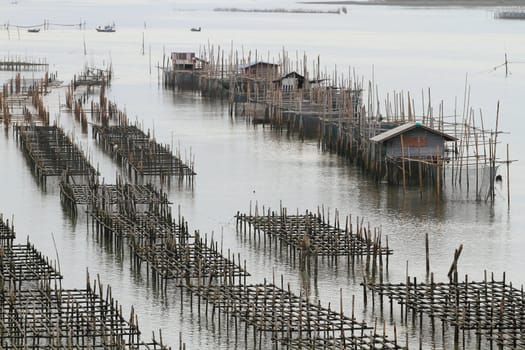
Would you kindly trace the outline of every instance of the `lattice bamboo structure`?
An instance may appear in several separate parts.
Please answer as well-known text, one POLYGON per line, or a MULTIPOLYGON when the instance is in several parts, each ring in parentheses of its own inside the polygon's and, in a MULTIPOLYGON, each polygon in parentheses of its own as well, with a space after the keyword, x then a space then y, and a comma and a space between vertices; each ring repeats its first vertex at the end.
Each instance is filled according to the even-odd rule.
POLYGON ((132 202, 134 207, 143 206, 151 212, 159 213, 160 216, 168 216, 170 209, 169 205, 171 204, 168 199, 167 194, 158 189, 152 184, 141 185, 124 182, 121 177, 117 177, 117 184, 100 184, 98 178, 92 179, 87 183, 77 184, 71 176, 64 174, 60 182, 61 196, 61 200, 67 207, 72 209, 76 212, 78 206, 83 205, 110 210, 111 206, 114 206, 120 203, 132 202))
POLYGON ((96 172, 83 153, 68 136, 66 136, 62 129, 56 126, 18 126, 16 130, 19 141, 39 179, 45 180, 47 176, 61 176, 66 169, 69 175, 76 176, 93 176, 96 172))
POLYGON ((23 288, 26 282, 33 283, 46 280, 48 281, 62 279, 59 269, 59 267, 40 252, 28 241, 26 244, 14 244, 8 247, 0 247, 0 290, 9 287, 19 289, 23 288))
POLYGON ((80 86, 86 86, 88 89, 94 86, 104 86, 108 85, 111 81, 112 75, 112 68, 102 69, 94 67, 88 67, 86 66, 83 72, 79 74, 74 76, 72 83, 73 89, 74 90, 80 86))
POLYGON ((0 344, 3 349, 142 349, 167 349, 157 341, 146 343, 141 340, 137 317, 132 307, 130 316, 127 320, 122 313, 122 307, 112 296, 111 289, 108 285, 104 296, 104 288, 97 279, 91 287, 88 276, 86 289, 74 289, 66 290, 58 287, 52 288, 48 285, 42 285, 36 290, 5 291, 0 294, 0 344))
POLYGON ((285 249, 290 251, 290 255, 294 260, 298 254, 302 267, 310 267, 310 259, 314 260, 316 272, 318 257, 327 257, 336 263, 338 257, 347 256, 349 264, 356 257, 366 257, 368 270, 371 263, 373 267, 378 263, 383 267, 383 256, 386 256, 386 265, 388 269, 388 256, 394 252, 388 247, 388 239, 383 246, 380 229, 366 226, 363 218, 357 217, 354 225, 351 217, 347 215, 344 228, 340 225, 339 212, 335 209, 334 221, 330 223, 330 212, 325 216, 324 208, 318 208, 317 213, 307 211, 303 214, 288 214, 288 209, 281 207, 278 212, 263 209, 263 215, 259 215, 257 206, 254 214, 244 214, 236 213, 236 224, 237 232, 244 236, 249 235, 254 239, 267 241, 271 247, 273 239, 276 247, 279 242, 279 250, 285 249))
MULTIPOLYGON (((240 255, 237 259, 228 249, 227 258, 212 237, 209 243, 207 237, 202 238, 197 231, 193 238, 188 235, 187 224, 179 217, 179 224, 174 226, 158 224, 159 222, 172 223, 170 214, 164 215, 138 210, 132 197, 110 195, 114 189, 112 186, 105 196, 105 200, 101 200, 102 192, 95 192, 97 205, 90 209, 93 231, 102 236, 120 240, 127 239, 133 267, 139 269, 145 265, 147 272, 164 292, 167 288, 168 282, 173 281, 181 287, 181 300, 184 287, 189 288, 191 300, 198 299, 199 313, 201 306, 201 300, 213 308, 212 314, 223 312, 229 317, 243 321, 246 329, 253 326, 255 342, 263 333, 270 335, 275 345, 295 349, 313 349, 330 346, 345 349, 401 349, 395 334, 393 341, 389 340, 385 333, 379 335, 374 328, 355 321, 353 310, 351 318, 345 317, 342 310, 338 312, 310 303, 307 299, 293 295, 290 290, 286 291, 273 285, 246 285, 247 269, 240 266, 240 255)), ((324 214, 317 223, 323 223, 322 227, 331 227, 328 221, 324 222, 324 214)), ((156 201, 155 196, 147 196, 146 201, 151 200, 156 201)), ((337 222, 333 229, 341 230, 337 222)), ((357 228, 365 227, 361 221, 357 228)))
POLYGON ((456 345, 465 340, 460 340, 460 332, 471 331, 475 333, 478 348, 496 345, 501 348, 510 349, 525 349, 525 297, 523 286, 519 289, 505 282, 505 274, 502 280, 494 280, 493 274, 489 280, 486 273, 482 282, 469 281, 466 275, 464 282, 457 282, 457 278, 449 283, 434 282, 432 277, 430 283, 418 283, 416 279, 407 278, 406 283, 392 284, 372 284, 364 285, 364 293, 368 288, 373 294, 379 295, 382 306, 384 296, 389 299, 391 312, 393 301, 397 301, 401 308, 401 317, 407 318, 409 310, 413 312, 414 318, 418 313, 421 318, 424 314, 429 317, 433 326, 436 319, 454 328, 454 341, 456 345))
POLYGON ((179 214, 178 221, 172 218, 170 203, 166 194, 158 190, 152 184, 144 185, 136 185, 122 182, 119 177, 116 185, 92 184, 86 186, 73 184, 69 177, 64 177, 61 183, 62 192, 66 201, 76 205, 87 204, 87 209, 91 218, 92 231, 98 235, 114 240, 120 240, 128 238, 145 239, 149 241, 170 237, 174 237, 183 241, 189 239, 188 226, 183 217, 179 214))
POLYGON ((125 184, 121 186, 112 184, 88 185, 90 184, 68 184, 63 186, 63 192, 75 205, 87 205, 93 203, 97 198, 101 198, 96 193, 104 193, 100 195, 106 197, 105 199, 109 205, 117 204, 120 197, 132 196, 135 200, 136 204, 165 203, 168 204, 170 203, 164 193, 162 197, 154 188, 151 184, 144 185, 132 184, 125 184))
POLYGON ((98 237, 102 237, 104 241, 116 245, 123 253, 124 241, 128 241, 133 266, 139 269, 144 262, 147 272, 158 278, 160 284, 166 286, 165 282, 169 279, 176 279, 183 283, 191 284, 194 279, 226 280, 230 283, 247 276, 246 269, 240 266, 240 257, 231 256, 229 250, 227 259, 213 238, 209 242, 206 236, 203 240, 197 232, 194 237, 190 237, 187 223, 179 213, 178 222, 172 218, 171 209, 166 195, 156 190, 152 185, 140 186, 124 184, 119 181, 117 185, 97 185, 90 188, 91 193, 87 196, 84 191, 86 188, 73 185, 65 177, 60 185, 69 201, 76 203, 88 203, 88 211, 91 218, 92 231, 98 237))
POLYGON ((0 71, 43 71, 47 70, 49 65, 45 59, 30 59, 19 57, 8 57, 0 58, 0 71))
POLYGON ((10 289, 18 290, 23 288, 27 288, 27 285, 33 285, 38 282, 47 281, 58 280, 62 278, 56 263, 51 261, 35 248, 28 240, 26 244, 13 244, 15 237, 15 233, 13 224, 9 225, 9 220, 4 221, 2 215, 0 215, 0 292, 10 289))
MULTIPOLYGON (((63 289, 58 281, 63 278, 55 264, 36 250, 32 244, 13 244, 14 228, 0 216, 0 231, 8 244, 0 246, 0 348, 8 350, 34 350, 38 349, 61 350, 169 350, 163 343, 161 334, 157 341, 154 333, 152 341, 146 342, 141 339, 137 318, 132 307, 129 319, 124 318, 121 305, 112 297, 111 287, 107 286, 105 290, 98 278, 92 283, 88 275, 85 289, 63 289)), ((185 348, 182 343, 179 349, 185 348)))
POLYGON ((49 113, 44 104, 42 96, 48 92, 48 88, 57 85, 56 77, 52 74, 50 75, 46 72, 42 79, 29 79, 22 77, 19 72, 15 78, 11 79, 2 86, 2 90, 0 94, 0 118, 6 128, 9 124, 26 125, 32 124, 43 125, 49 125, 49 113))
POLYGON ((99 209, 91 212, 92 219, 92 228, 95 234, 102 237, 107 241, 116 242, 117 246, 123 247, 122 240, 126 238, 130 248, 130 254, 134 267, 140 269, 145 262, 147 271, 157 278, 158 283, 166 289, 166 280, 176 279, 181 283, 191 284, 196 279, 212 279, 220 281, 226 279, 231 282, 249 275, 240 265, 240 256, 236 261, 235 256, 224 257, 217 243, 200 238, 199 233, 191 238, 188 232, 188 226, 183 217, 179 217, 179 224, 148 212, 137 214, 132 217, 125 214, 115 212, 111 213, 99 209))
POLYGON ((93 125, 93 136, 106 152, 112 154, 131 175, 133 169, 136 176, 170 176, 174 175, 182 177, 196 175, 193 168, 192 162, 188 165, 182 162, 179 155, 174 155, 168 146, 161 145, 134 125, 110 126, 105 127, 93 125))
MULTIPOLYGON (((220 322, 220 312, 226 315, 228 325, 230 317, 245 323, 245 340, 247 340, 247 331, 249 327, 253 327, 254 345, 257 348, 257 339, 264 333, 270 336, 276 347, 280 346, 287 349, 318 349, 324 346, 335 346, 339 349, 402 349, 403 347, 397 344, 397 338, 391 341, 387 336, 377 334, 372 327, 363 322, 356 322, 353 309, 351 317, 345 316, 342 309, 338 311, 308 301, 308 299, 294 294, 289 290, 266 283, 255 285, 227 285, 219 286, 215 285, 195 286, 190 289, 196 298, 197 296, 200 315, 202 299, 205 303, 206 317, 210 308, 212 309, 212 320, 217 313, 220 322)), ((239 337, 236 326, 235 331, 235 337, 239 337)))
POLYGON ((187 224, 179 211, 178 220, 172 217, 172 210, 166 193, 159 190, 152 184, 144 185, 135 185, 123 182, 121 177, 117 177, 117 185, 109 185, 99 184, 98 179, 92 180, 85 186, 76 185, 73 179, 68 176, 64 176, 60 184, 63 201, 69 206, 86 204, 88 213, 91 218, 91 226, 92 232, 108 241, 120 243, 125 239, 131 238, 141 240, 143 239, 153 244, 160 239, 175 239, 185 242, 189 237, 187 224))
POLYGON ((169 217, 161 217, 152 212, 147 211, 135 214, 132 216, 124 213, 103 211, 102 209, 93 209, 90 213, 92 220, 92 229, 98 235, 119 240, 132 237, 139 238, 144 238, 148 240, 154 240, 169 237, 176 237, 185 240, 188 236, 188 229, 187 224, 182 217, 179 223, 176 222, 169 217))
POLYGON ((248 274, 246 270, 246 264, 244 260, 244 268, 240 266, 240 256, 236 260, 235 255, 228 250, 228 257, 224 256, 217 242, 211 239, 209 243, 206 236, 203 240, 197 232, 192 242, 180 240, 171 237, 159 239, 155 242, 145 239, 131 239, 130 244, 133 251, 134 266, 140 266, 143 262, 147 263, 148 267, 156 276, 165 280, 172 279, 178 280, 181 285, 201 284, 214 282, 215 283, 245 284, 248 274))
POLYGON ((94 101, 91 101, 91 110, 85 110, 89 107, 87 100, 90 94, 94 93, 94 87, 99 87, 100 99, 100 105, 102 109, 98 108, 98 117, 107 112, 105 107, 107 99, 105 96, 106 87, 110 84, 112 74, 111 67, 104 69, 89 67, 85 67, 84 71, 78 75, 75 75, 74 78, 69 85, 66 92, 65 107, 74 114, 75 120, 81 124, 81 133, 88 134, 88 123, 87 116, 90 112, 92 117, 95 109, 94 101), (80 92, 78 92, 78 87, 86 87, 80 92))
POLYGON ((0 214, 0 246, 5 247, 3 248, 12 246, 14 240, 16 236, 13 223, 12 220, 10 223, 9 219, 4 220, 3 216, 4 215, 0 214))

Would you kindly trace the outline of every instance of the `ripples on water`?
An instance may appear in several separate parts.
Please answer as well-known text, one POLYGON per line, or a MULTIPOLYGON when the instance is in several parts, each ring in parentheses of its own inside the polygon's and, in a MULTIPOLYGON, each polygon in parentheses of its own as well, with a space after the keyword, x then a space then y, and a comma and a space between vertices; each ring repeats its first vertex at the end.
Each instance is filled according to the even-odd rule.
MULTIPOLYGON (((349 270, 344 263, 336 267, 322 263, 317 283, 306 277, 284 256, 237 237, 233 215, 238 211, 248 211, 250 203, 278 209, 280 201, 291 210, 316 209, 318 205, 339 209, 341 214, 364 217, 374 226, 380 226, 395 254, 390 259, 389 279, 395 283, 404 279, 407 262, 410 275, 424 277, 424 233, 430 234, 431 266, 437 279, 444 280, 456 247, 464 245, 458 271, 479 280, 484 269, 498 273, 505 271, 516 286, 525 282, 521 209, 524 205, 522 168, 519 162, 512 166, 512 208, 507 211, 504 187, 494 205, 452 198, 439 204, 429 192, 420 200, 418 190, 411 190, 404 196, 400 188, 376 184, 339 156, 320 152, 316 140, 301 141, 261 126, 254 127, 241 118, 229 119, 226 105, 189 92, 162 90, 155 67, 164 52, 198 50, 200 45, 218 44, 227 51, 233 39, 235 48, 279 55, 283 46, 302 57, 304 51, 314 61, 319 53, 328 71, 349 65, 368 80, 373 76, 383 95, 396 89, 412 90, 415 97, 430 85, 434 102, 444 99, 448 113, 453 113, 455 96, 460 111, 466 72, 472 88, 472 105, 483 108, 487 124, 494 122, 496 100, 502 100, 502 128, 513 133, 502 137, 504 143, 511 143, 511 159, 519 158, 522 131, 520 91, 524 91, 523 67, 517 63, 511 66, 512 75, 505 79, 501 71, 491 69, 501 62, 505 51, 516 61, 525 60, 523 21, 493 21, 490 9, 418 9, 350 6, 350 15, 245 14, 212 12, 213 2, 182 3, 114 2, 86 2, 76 3, 31 1, 0 5, 0 23, 33 24, 46 19, 60 23, 87 22, 86 31, 57 26, 34 36, 21 30, 0 31, 1 56, 14 55, 46 58, 66 83, 86 65, 113 65, 115 76, 107 95, 129 114, 155 132, 158 141, 179 144, 183 152, 195 154, 197 175, 193 187, 175 185, 168 191, 176 212, 178 204, 191 227, 223 240, 224 246, 242 255, 255 283, 282 273, 295 291, 304 290, 325 303, 339 304, 339 291, 342 287, 345 310, 350 310, 352 293, 357 296, 357 319, 374 320, 371 310, 363 310, 361 300, 361 265, 349 270), (94 27, 115 21, 118 32, 109 35, 95 32, 94 27), (190 33, 189 27, 202 26, 201 33, 190 33), (141 55, 142 33, 145 38, 145 54, 141 55), (85 41, 88 55, 82 55, 85 41)), ((114 294, 124 306, 135 306, 144 331, 163 327, 165 339, 176 346, 179 330, 190 348, 236 348, 232 341, 210 323, 190 312, 186 294, 184 308, 180 307, 180 292, 175 288, 162 298, 148 283, 145 276, 132 272, 127 259, 122 259, 86 232, 85 215, 74 222, 60 208, 58 184, 50 180, 46 192, 40 189, 10 132, 0 135, 0 211, 9 216, 14 214, 19 241, 28 236, 45 255, 56 256, 51 236, 55 236, 66 287, 82 286, 86 267, 112 285, 114 294)), ((47 97, 52 115, 68 130, 76 129, 76 137, 108 183, 113 181, 119 167, 93 143, 91 137, 80 134, 72 116, 57 109, 66 97, 64 88, 47 97)), ((271 7, 272 3, 237 1, 230 5, 271 7)), ((13 75, 1 72, 2 82, 13 75)), ((282 6, 296 7, 292 1, 282 6)))

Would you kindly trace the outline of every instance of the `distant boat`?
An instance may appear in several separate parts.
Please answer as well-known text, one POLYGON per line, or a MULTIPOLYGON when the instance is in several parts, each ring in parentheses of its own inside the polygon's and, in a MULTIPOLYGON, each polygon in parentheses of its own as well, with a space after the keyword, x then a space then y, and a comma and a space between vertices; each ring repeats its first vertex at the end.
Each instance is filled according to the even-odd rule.
POLYGON ((199 28, 191 28, 191 31, 194 32, 200 32, 201 31, 201 27, 197 27, 199 28))
POLYGON ((508 10, 503 10, 499 11, 495 14, 495 18, 504 19, 521 19, 521 20, 525 19, 525 8, 516 8, 518 9, 508 10))
POLYGON ((27 31, 31 33, 36 33, 40 32, 40 28, 29 28, 27 31))
POLYGON ((115 29, 114 23, 113 25, 107 25, 103 27, 99 26, 96 28, 97 32, 113 32, 117 31, 115 29))

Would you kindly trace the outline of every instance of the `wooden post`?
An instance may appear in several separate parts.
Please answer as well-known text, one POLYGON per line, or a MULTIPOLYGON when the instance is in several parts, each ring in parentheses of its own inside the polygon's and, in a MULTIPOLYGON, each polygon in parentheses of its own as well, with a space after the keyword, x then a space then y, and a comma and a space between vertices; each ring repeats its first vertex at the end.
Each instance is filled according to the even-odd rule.
POLYGON ((498 135, 499 115, 499 109, 500 109, 499 105, 500 105, 498 100, 497 106, 496 123, 494 141, 492 158, 491 185, 491 196, 492 202, 494 202, 495 196, 495 191, 494 184, 496 169, 496 160, 497 152, 496 154, 497 140, 498 135))
POLYGON ((504 61, 505 67, 505 76, 508 77, 508 64, 507 53, 505 53, 505 63, 504 61))
POLYGON ((422 180, 423 182, 422 176, 422 172, 421 161, 418 161, 418 168, 419 186, 419 190, 421 200, 423 196, 423 185, 422 180))
POLYGON ((478 140, 478 136, 479 135, 475 134, 475 138, 476 158, 476 184, 475 188, 476 196, 476 201, 479 201, 480 199, 479 186, 479 159, 478 140))
POLYGON ((403 135, 400 135, 401 144, 402 156, 402 169, 403 175, 402 173, 403 179, 403 194, 407 193, 406 192, 406 182, 405 167, 405 163, 404 144, 404 140, 403 135))
POLYGON ((426 274, 428 278, 430 268, 429 255, 429 244, 428 233, 429 232, 425 233, 425 243, 426 261, 426 274))
POLYGON ((451 266, 447 275, 451 281, 454 274, 457 274, 457 263, 463 248, 463 245, 461 244, 458 249, 455 250, 454 258, 451 266))
POLYGON ((436 179, 437 179, 436 184, 437 190, 436 192, 438 203, 440 199, 441 189, 441 173, 440 154, 440 149, 438 145, 437 147, 437 152, 436 157, 437 155, 436 166, 436 179))
POLYGON ((509 166, 510 168, 509 150, 509 144, 507 144, 507 159, 506 164, 507 182, 507 193, 508 201, 507 199, 508 207, 509 209, 510 207, 510 171, 509 166))

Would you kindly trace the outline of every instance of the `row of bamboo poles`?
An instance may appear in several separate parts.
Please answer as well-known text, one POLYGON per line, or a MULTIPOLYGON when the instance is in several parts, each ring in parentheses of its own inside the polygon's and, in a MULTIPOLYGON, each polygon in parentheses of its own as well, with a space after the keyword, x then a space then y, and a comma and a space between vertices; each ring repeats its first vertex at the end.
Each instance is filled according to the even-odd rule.
MULTIPOLYGON (((191 309, 197 308, 199 317, 203 316, 215 324, 221 333, 225 326, 227 335, 242 341, 242 328, 244 324, 244 341, 248 347, 248 339, 253 337, 254 348, 260 348, 270 339, 273 348, 312 349, 321 347, 330 348, 367 349, 373 344, 384 349, 402 349, 395 334, 392 340, 386 336, 386 324, 382 335, 378 328, 356 320, 353 305, 351 317, 345 316, 343 307, 338 311, 322 306, 320 301, 312 302, 307 295, 296 295, 286 286, 281 276, 281 287, 277 286, 275 281, 271 284, 252 285, 247 282, 246 262, 242 266, 240 257, 229 250, 223 251, 223 243, 197 232, 190 236, 179 207, 178 221, 173 221, 170 215, 165 212, 152 212, 149 205, 141 206, 137 196, 109 195, 110 188, 103 185, 90 193, 95 198, 85 201, 83 196, 76 197, 71 183, 65 183, 66 192, 73 194, 71 198, 76 204, 87 203, 87 210, 91 218, 91 232, 104 245, 113 247, 123 255, 126 242, 129 249, 129 256, 134 270, 144 271, 153 284, 166 294, 169 285, 180 287, 181 309, 185 305, 183 297, 187 290, 191 309)), ((120 184, 117 191, 136 193, 138 185, 120 184)), ((151 205, 158 202, 158 196, 150 196, 151 205)), ((359 231, 366 232, 361 221, 359 231)))
MULTIPOLYGON (((228 250, 226 254, 216 240, 203 237, 197 232, 191 238, 183 218, 177 223, 171 219, 171 210, 163 210, 165 203, 159 206, 152 202, 144 206, 137 202, 136 190, 129 190, 129 186, 120 186, 120 193, 113 199, 117 204, 112 203, 112 189, 94 183, 93 190, 97 199, 90 201, 92 207, 89 211, 97 235, 121 242, 120 237, 128 240, 135 268, 145 267, 155 279, 161 281, 161 286, 164 290, 168 280, 173 279, 197 298, 208 305, 220 315, 220 309, 226 317, 234 316, 245 325, 245 331, 255 326, 255 347, 262 345, 258 339, 264 332, 284 347, 302 348, 308 344, 313 348, 319 343, 366 348, 373 344, 381 344, 386 348, 397 349, 401 347, 384 335, 378 334, 375 327, 371 327, 344 316, 342 309, 340 314, 320 305, 309 301, 308 297, 298 296, 282 288, 270 289, 266 292, 259 292, 260 287, 246 283, 247 269, 240 266, 240 258, 228 250), (238 305, 222 303, 219 298, 211 298, 210 292, 217 287, 225 287, 230 301, 238 300, 238 305), (270 307, 259 297, 260 293, 275 296, 274 301, 285 300, 286 304, 270 307), (241 317, 241 311, 256 306, 252 320, 241 317), (258 329, 258 325, 265 322, 279 328, 274 332, 265 328, 258 329), (285 326, 290 318, 289 310, 300 310, 298 315, 294 312, 292 325, 285 326), (277 322, 268 320, 268 313, 278 315, 277 322), (305 326, 308 331, 302 332, 301 325, 305 326), (294 335, 279 338, 279 334, 294 335)), ((133 321, 125 324, 119 316, 111 316, 113 330, 126 339, 120 343, 105 332, 100 334, 100 348, 121 348, 130 343, 139 348, 136 329, 139 323, 133 321)), ((39 346, 46 341, 57 344, 58 340, 42 340, 35 335, 39 332, 37 328, 30 336, 16 339, 30 339, 39 346)), ((77 341, 85 338, 65 333, 66 346, 78 346, 77 341)), ((43 301, 38 299, 37 303, 46 303, 49 298, 61 300, 62 296, 55 297, 54 289, 47 284, 48 298, 43 301)), ((110 292, 106 294, 111 310, 119 309, 110 292)), ((80 298, 94 300, 90 293, 92 289, 88 284, 85 295, 80 292, 80 298)), ((76 299, 65 303, 71 305, 80 302, 76 299)), ((54 142, 60 138, 57 134, 50 138, 54 142)), ((93 304, 87 304, 88 309, 93 309, 93 304)), ((68 315, 69 307, 63 314, 68 315)), ((91 318, 85 315, 84 320, 91 318)), ((93 172, 88 177, 93 178, 93 172)), ((109 304, 104 300, 103 305, 109 304)))
POLYGON ((312 69, 307 69, 310 62, 305 54, 301 57, 296 51, 295 60, 284 50, 275 58, 271 58, 269 53, 264 59, 257 51, 234 50, 233 44, 228 54, 224 49, 209 44, 200 48, 198 54, 199 67, 192 70, 175 70, 163 61, 165 86, 189 87, 207 95, 228 99, 230 114, 244 115, 255 122, 267 122, 277 129, 299 134, 300 138, 316 136, 323 150, 339 153, 365 168, 378 182, 384 179, 402 184, 406 192, 407 183, 417 183, 423 189, 418 172, 411 172, 412 167, 404 164, 413 163, 428 170, 431 185, 435 187, 437 197, 445 187, 452 193, 463 193, 477 201, 495 201, 495 180, 500 165, 507 165, 507 198, 510 204, 510 186, 508 167, 512 161, 509 157, 501 158, 499 122, 499 101, 497 107, 495 127, 489 128, 480 110, 477 118, 474 108, 470 104, 470 86, 465 82, 462 111, 458 108, 458 100, 454 101, 452 112, 446 112, 444 100, 434 107, 430 89, 421 92, 421 107, 417 107, 414 95, 406 91, 387 93, 383 102, 374 78, 366 84, 356 76, 355 70, 338 71, 336 66, 332 72, 322 71, 319 57, 311 62, 312 69), (371 138, 397 126, 416 121, 439 132, 455 137, 458 141, 445 143, 445 156, 438 162, 407 154, 393 161, 383 160, 378 156, 371 138), (302 87, 283 85, 288 74, 294 72, 303 77, 302 87), (403 169, 397 178, 387 172, 398 167, 403 169))
MULTIPOLYGON (((58 349, 71 350, 75 349, 162 350, 171 349, 163 342, 161 332, 156 339, 154 332, 152 340, 144 340, 139 329, 137 316, 132 306, 129 318, 124 317, 122 306, 112 295, 111 285, 103 286, 98 275, 92 282, 88 272, 86 276, 86 287, 82 289, 63 289, 61 281, 60 265, 50 260, 37 250, 29 241, 25 244, 13 244, 15 237, 14 225, 0 215, 0 291, 0 347, 7 350, 24 349, 58 349)), ((186 348, 181 342, 180 350, 186 348)))
POLYGON ((18 56, 6 56, 1 58, 0 59, 0 71, 47 71, 49 65, 45 59, 39 58, 30 58, 18 56))
POLYGON ((494 348, 509 349, 522 349, 525 345, 525 341, 523 337, 525 308, 525 300, 523 286, 516 288, 506 281, 504 272, 501 280, 496 280, 493 273, 489 278, 485 270, 483 280, 478 282, 470 280, 466 274, 463 281, 459 280, 457 271, 453 271, 449 282, 435 282, 433 273, 427 282, 418 282, 416 278, 406 277, 406 283, 363 283, 363 290, 365 303, 367 291, 371 292, 373 306, 377 303, 374 297, 378 297, 380 312, 384 313, 385 296, 389 302, 390 318, 400 318, 405 324, 409 323, 409 313, 413 323, 423 334, 423 325, 429 322, 430 335, 432 342, 437 343, 440 332, 435 329, 439 327, 437 323, 441 321, 441 335, 444 348, 446 329, 453 328, 453 343, 456 348, 469 348, 467 343, 474 345, 476 349, 494 348), (400 305, 399 313, 395 312, 393 305, 394 301, 400 305))
POLYGON ((64 171, 68 171, 70 174, 81 177, 92 176, 97 172, 90 163, 84 153, 64 131, 55 125, 51 126, 19 126, 15 128, 17 137, 39 181, 45 184, 47 176, 61 176, 64 171))
POLYGON ((378 267, 381 275, 383 271, 383 256, 386 261, 386 267, 388 271, 388 258, 393 252, 388 245, 388 235, 384 244, 380 227, 371 227, 369 222, 367 226, 362 218, 356 217, 354 223, 351 215, 345 217, 343 226, 340 221, 339 210, 335 210, 332 224, 330 220, 330 210, 325 211, 324 206, 318 207, 316 213, 307 210, 304 214, 300 214, 298 208, 296 213, 289 214, 287 208, 281 206, 278 211, 272 211, 269 207, 266 211, 263 205, 262 214, 259 214, 257 202, 253 215, 251 208, 249 214, 236 213, 236 230, 244 240, 248 234, 250 240, 262 241, 265 247, 267 243, 272 247, 272 239, 276 248, 281 254, 284 247, 288 255, 294 262, 298 258, 301 270, 311 273, 312 269, 311 264, 314 264, 313 275, 316 282, 317 278, 319 260, 325 261, 334 266, 338 266, 340 260, 346 257, 348 267, 354 266, 356 258, 364 263, 365 271, 375 277, 378 267))
POLYGON ((49 87, 56 82, 56 76, 46 73, 40 80, 26 79, 19 73, 12 79, 3 84, 0 96, 0 116, 6 130, 10 124, 27 125, 34 123, 45 125, 49 125, 49 112, 46 107, 43 100, 44 96, 49 92, 49 87))
POLYGON ((106 88, 109 84, 111 77, 111 70, 104 70, 92 68, 86 68, 84 72, 74 79, 66 90, 66 107, 73 112, 76 120, 81 123, 83 133, 87 133, 87 114, 91 114, 92 128, 92 135, 104 149, 115 157, 127 171, 130 177, 134 174, 136 180, 140 176, 160 176, 161 181, 175 175, 181 179, 186 178, 190 181, 195 174, 194 167, 195 159, 190 149, 189 161, 182 161, 179 148, 173 155, 173 146, 158 144, 156 139, 151 137, 149 130, 147 134, 136 125, 131 124, 125 112, 119 109, 116 103, 110 101, 106 96, 106 88), (90 103, 90 108, 86 114, 84 106, 89 105, 89 96, 95 93, 95 88, 98 88, 99 99, 97 103, 92 99, 90 103), (84 92, 77 91, 80 86, 88 86, 84 92))

